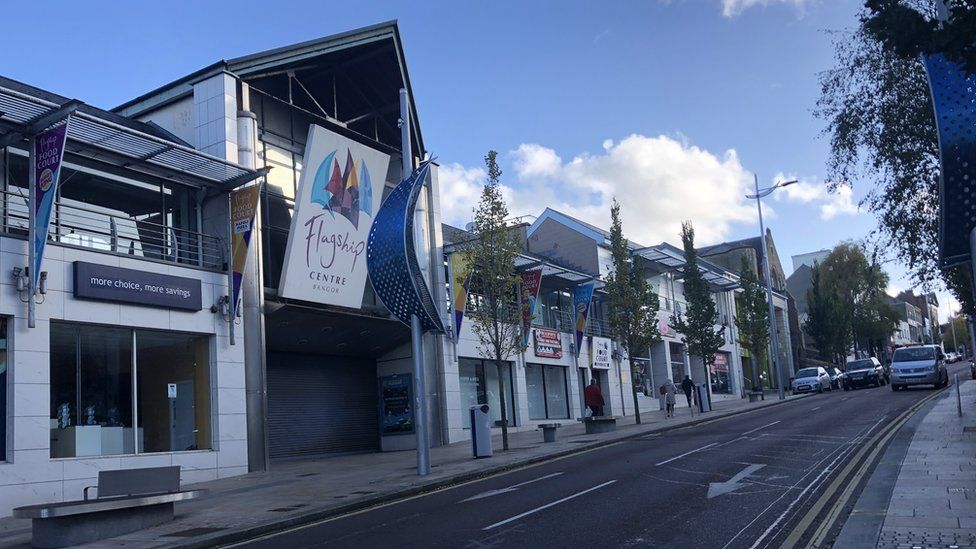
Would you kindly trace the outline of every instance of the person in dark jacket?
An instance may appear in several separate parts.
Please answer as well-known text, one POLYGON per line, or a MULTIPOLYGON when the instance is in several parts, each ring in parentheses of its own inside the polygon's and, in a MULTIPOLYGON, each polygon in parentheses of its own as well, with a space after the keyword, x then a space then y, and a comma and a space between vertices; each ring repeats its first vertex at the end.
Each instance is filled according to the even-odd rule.
POLYGON ((584 389, 584 403, 591 411, 594 417, 603 415, 604 398, 596 379, 591 379, 590 385, 584 389))
POLYGON ((694 386, 694 384, 687 374, 684 379, 681 383, 681 386, 686 396, 687 401, 689 407, 692 407, 693 400, 692 399, 692 393, 694 386))

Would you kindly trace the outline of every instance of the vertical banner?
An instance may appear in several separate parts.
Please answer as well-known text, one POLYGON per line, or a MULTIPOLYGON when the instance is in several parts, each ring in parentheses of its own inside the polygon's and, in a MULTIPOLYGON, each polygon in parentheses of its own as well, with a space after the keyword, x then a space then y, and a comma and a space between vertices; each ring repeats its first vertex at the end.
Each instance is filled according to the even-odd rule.
POLYGON ((36 292, 52 212, 57 191, 67 132, 68 124, 67 120, 62 124, 55 126, 36 135, 33 139, 33 174, 33 205, 34 231, 32 244, 33 248, 33 258, 30 270, 31 288, 36 292))
POLYGON ((256 210, 260 196, 261 185, 258 184, 234 190, 230 194, 230 205, 232 276, 231 315, 232 321, 236 318, 240 302, 240 295, 249 246, 252 236, 253 224, 256 210))
POLYGON ((588 316, 590 304, 596 283, 591 282, 586 284, 577 285, 574 289, 573 294, 573 309, 575 317, 575 339, 576 357, 580 355, 582 341, 588 316))
POLYGON ((454 331, 453 336, 455 344, 458 342, 464 314, 467 296, 469 289, 471 274, 470 262, 468 258, 464 253, 457 252, 450 255, 450 266, 452 278, 452 302, 454 313, 454 331))
POLYGON ((524 271, 521 276, 522 321, 523 335, 523 345, 528 345, 531 329, 532 322, 535 316, 535 310, 541 287, 542 273, 542 269, 524 271))

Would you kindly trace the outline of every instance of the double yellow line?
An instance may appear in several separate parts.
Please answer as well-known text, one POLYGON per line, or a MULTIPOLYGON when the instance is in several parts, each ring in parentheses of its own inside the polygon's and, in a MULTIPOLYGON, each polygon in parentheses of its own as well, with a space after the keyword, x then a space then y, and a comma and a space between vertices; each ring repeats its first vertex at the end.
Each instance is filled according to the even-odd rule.
POLYGON ((841 487, 846 481, 846 487, 835 502, 827 515, 808 542, 806 547, 821 547, 861 480, 870 468, 867 465, 873 462, 898 430, 908 421, 915 412, 931 400, 943 394, 947 389, 942 389, 931 394, 917 402, 874 435, 870 440, 863 445, 821 496, 804 516, 783 543, 782 547, 797 547, 801 538, 841 487), (858 467, 863 461, 864 467, 858 467))

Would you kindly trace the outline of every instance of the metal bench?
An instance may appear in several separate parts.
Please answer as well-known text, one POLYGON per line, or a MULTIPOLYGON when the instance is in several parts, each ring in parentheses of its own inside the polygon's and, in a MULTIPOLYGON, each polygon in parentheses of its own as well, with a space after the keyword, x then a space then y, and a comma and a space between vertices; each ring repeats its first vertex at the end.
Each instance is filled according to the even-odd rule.
POLYGON ((597 434, 615 431, 617 418, 613 416, 593 416, 579 419, 584 423, 586 434, 597 434))
POLYGON ((561 427, 561 423, 548 423, 544 424, 538 424, 538 429, 543 431, 543 437, 544 442, 548 443, 555 442, 556 438, 556 429, 561 427))
POLYGON ((19 507, 13 510, 14 518, 32 518, 32 546, 40 548, 54 548, 80 544, 116 536, 154 526, 174 519, 174 502, 197 498, 206 494, 205 490, 180 491, 180 466, 161 467, 107 471, 99 471, 97 487, 85 487, 84 500, 19 507), (97 488, 97 497, 93 499, 88 498, 89 488, 97 488))

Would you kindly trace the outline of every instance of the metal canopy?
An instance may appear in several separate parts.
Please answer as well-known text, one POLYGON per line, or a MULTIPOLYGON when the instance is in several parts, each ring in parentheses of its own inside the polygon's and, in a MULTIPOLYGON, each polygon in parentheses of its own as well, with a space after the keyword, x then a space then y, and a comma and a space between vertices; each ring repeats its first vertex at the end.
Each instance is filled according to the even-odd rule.
POLYGON ((594 281, 594 277, 553 264, 548 260, 523 254, 520 254, 516 259, 515 263, 516 267, 519 271, 541 268, 543 277, 554 277, 562 280, 571 285, 575 285, 594 281))
MULTIPOLYGON (((236 187, 262 176, 267 170, 252 170, 174 142, 120 124, 99 116, 94 108, 80 109, 83 104, 75 100, 57 102, 29 93, 15 90, 5 85, 0 85, 0 139, 16 141, 31 133, 31 128, 68 105, 74 108, 68 131, 68 142, 121 157, 124 166, 144 165, 151 166, 184 175, 216 185, 225 190, 236 187)), ((0 84, 12 83, 4 79, 0 84)))
MULTIPOLYGON (((654 264, 661 266, 667 271, 681 271, 685 264, 684 256, 666 245, 640 249, 635 251, 636 255, 654 264)), ((699 269, 708 284, 723 291, 733 290, 739 287, 738 283, 727 276, 725 271, 704 261, 699 259, 699 269)))

